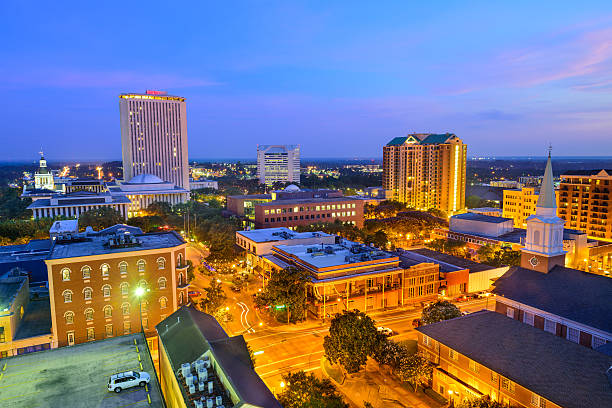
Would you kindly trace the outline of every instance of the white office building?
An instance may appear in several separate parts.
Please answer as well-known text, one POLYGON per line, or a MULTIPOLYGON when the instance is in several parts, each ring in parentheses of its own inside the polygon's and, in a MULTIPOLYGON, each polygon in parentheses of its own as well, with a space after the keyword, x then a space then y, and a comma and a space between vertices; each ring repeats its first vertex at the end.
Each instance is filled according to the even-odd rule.
POLYGON ((257 176, 261 184, 271 185, 276 182, 281 182, 300 183, 300 145, 258 145, 257 150, 257 176))
POLYGON ((189 190, 189 175, 187 137, 186 108, 185 98, 181 97, 168 95, 164 92, 154 91, 148 91, 143 94, 129 93, 120 95, 120 109, 123 165, 124 180, 129 180, 140 174, 153 174, 163 180, 189 190))

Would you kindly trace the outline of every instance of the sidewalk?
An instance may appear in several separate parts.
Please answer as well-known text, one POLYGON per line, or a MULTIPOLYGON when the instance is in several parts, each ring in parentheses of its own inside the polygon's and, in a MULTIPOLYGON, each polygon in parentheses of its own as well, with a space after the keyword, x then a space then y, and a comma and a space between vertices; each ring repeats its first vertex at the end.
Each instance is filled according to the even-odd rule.
MULTIPOLYGON (((380 368, 378 364, 372 360, 368 360, 366 367, 356 374, 353 374, 346 378, 342 385, 331 379, 350 404, 359 407, 364 407, 364 401, 370 402, 374 408, 439 408, 443 406, 421 392, 415 393, 408 389, 392 376, 388 374, 386 370, 380 368)), ((326 371, 323 370, 324 375, 328 376, 326 371)))

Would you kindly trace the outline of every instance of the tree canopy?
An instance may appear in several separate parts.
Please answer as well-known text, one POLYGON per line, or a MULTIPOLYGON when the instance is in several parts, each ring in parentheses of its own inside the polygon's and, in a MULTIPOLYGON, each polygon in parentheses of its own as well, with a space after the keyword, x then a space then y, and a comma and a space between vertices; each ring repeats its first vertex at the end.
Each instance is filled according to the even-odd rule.
POLYGON ((450 302, 448 301, 437 301, 427 307, 423 309, 421 319, 423 324, 429 324, 437 322, 454 318, 461 316, 461 312, 459 308, 450 302))
POLYGON ((348 408, 349 404, 345 403, 333 384, 329 379, 318 379, 314 374, 307 374, 303 371, 285 374, 282 378, 285 384, 284 390, 279 395, 279 401, 284 408, 348 408))
POLYGON ((486 244, 478 249, 477 253, 479 261, 488 265, 496 267, 507 266, 516 266, 520 265, 521 253, 520 251, 516 251, 504 248, 494 248, 486 244))
POLYGON ((324 348, 326 357, 333 363, 339 363, 349 373, 354 373, 359 371, 362 366, 366 364, 368 356, 372 355, 377 348, 380 339, 373 320, 369 316, 362 312, 357 310, 345 311, 331 320, 329 331, 329 335, 325 336, 324 341, 324 348))
POLYGON ((261 308, 270 306, 270 311, 275 315, 278 320, 283 320, 289 322, 294 322, 302 320, 305 316, 306 310, 306 285, 309 280, 309 274, 304 270, 293 266, 289 266, 281 271, 273 272, 264 289, 256 299, 256 304, 261 308))
POLYGON ((509 408, 509 406, 493 400, 487 395, 477 399, 471 399, 462 401, 456 408, 509 408))
POLYGON ((218 310, 224 303, 227 297, 224 292, 222 288, 221 282, 216 279, 213 279, 208 287, 204 288, 204 296, 200 303, 201 306, 207 313, 212 314, 216 313, 218 310))
POLYGON ((102 208, 93 209, 83 212, 79 217, 79 226, 82 231, 88 226, 91 226, 96 231, 110 227, 117 224, 121 224, 125 222, 125 220, 119 212, 109 207, 100 207, 102 208))

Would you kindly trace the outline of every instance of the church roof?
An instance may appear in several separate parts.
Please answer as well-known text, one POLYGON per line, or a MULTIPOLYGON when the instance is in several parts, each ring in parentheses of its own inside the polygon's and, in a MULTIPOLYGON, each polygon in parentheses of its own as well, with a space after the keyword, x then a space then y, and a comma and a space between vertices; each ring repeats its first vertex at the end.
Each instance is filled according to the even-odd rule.
POLYGON ((537 203, 537 207, 544 208, 556 208, 556 201, 553 180, 553 175, 550 154, 549 154, 540 191, 537 203))

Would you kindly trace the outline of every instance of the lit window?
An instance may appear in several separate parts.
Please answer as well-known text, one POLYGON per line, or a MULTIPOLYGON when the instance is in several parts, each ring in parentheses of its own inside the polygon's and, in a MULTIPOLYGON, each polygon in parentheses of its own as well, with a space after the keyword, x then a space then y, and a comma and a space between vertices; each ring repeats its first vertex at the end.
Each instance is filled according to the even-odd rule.
POLYGON ((122 309, 122 314, 125 315, 129 315, 130 313, 130 304, 128 303, 123 303, 121 307, 122 309))
POLYGON ((125 334, 130 334, 131 330, 131 323, 128 321, 124 321, 123 326, 124 335, 125 334))
POLYGON ((540 408, 546 408, 546 400, 536 394, 532 393, 531 396, 531 405, 540 408))
POLYGON ((127 272, 127 262, 123 262, 125 261, 119 263, 119 269, 121 274, 126 274, 127 272))
POLYGON ((83 266, 81 270, 82 271, 82 275, 83 279, 90 279, 91 273, 91 268, 88 266, 83 266))
POLYGON ((550 333, 555 334, 556 334, 556 326, 557 326, 556 322, 546 319, 545 318, 544 330, 550 333))
POLYGON ((458 354, 455 350, 451 349, 449 349, 449 358, 453 360, 458 360, 458 354))
POLYGON ((92 321, 93 319, 94 310, 91 308, 89 308, 84 311, 85 319, 87 321, 92 321))
POLYGON ((94 328, 87 328, 87 340, 95 340, 95 337, 94 328))
POLYGON ((74 322, 74 313, 70 311, 64 314, 66 324, 73 324, 74 322))
POLYGON ((477 373, 480 371, 480 365, 476 362, 472 360, 469 361, 469 366, 470 370, 471 370, 477 373))
POLYGON ((534 325, 534 315, 533 313, 525 312, 524 315, 523 322, 532 326, 534 325))
POLYGON ((104 315, 105 318, 110 317, 112 317, 112 307, 110 305, 106 305, 103 309, 104 315))
POLYGON ((65 281, 70 281, 70 269, 66 268, 65 268, 61 270, 62 280, 65 281))
POLYGON ((85 300, 91 300, 92 298, 92 292, 93 292, 91 288, 88 287, 83 289, 84 299, 85 300))
POLYGON ((165 266, 166 262, 165 258, 161 257, 157 259, 158 269, 161 270, 165 269, 165 266))
POLYGON ((167 298, 165 297, 161 297, 159 300, 161 309, 165 309, 167 306, 167 298))
POLYGON ((129 284, 126 282, 122 282, 120 286, 121 294, 124 295, 128 295, 129 293, 129 284))
POLYGON ((104 298, 105 297, 110 297, 111 295, 111 289, 110 285, 104 285, 102 289, 104 298))
POLYGON ((158 279, 158 288, 160 289, 164 289, 166 288, 166 284, 167 282, 166 278, 162 277, 158 279))
POLYGON ((139 273, 144 272, 145 270, 145 261, 141 259, 137 263, 137 268, 139 273))
POLYGON ((113 326, 112 324, 109 324, 105 325, 105 331, 106 337, 112 337, 113 335, 113 326))
POLYGON ((72 291, 69 290, 65 290, 63 293, 64 302, 67 303, 73 302, 72 301, 72 291))
POLYGON ((109 274, 110 268, 108 264, 104 264, 100 266, 102 267, 101 268, 102 276, 108 276, 109 274))

